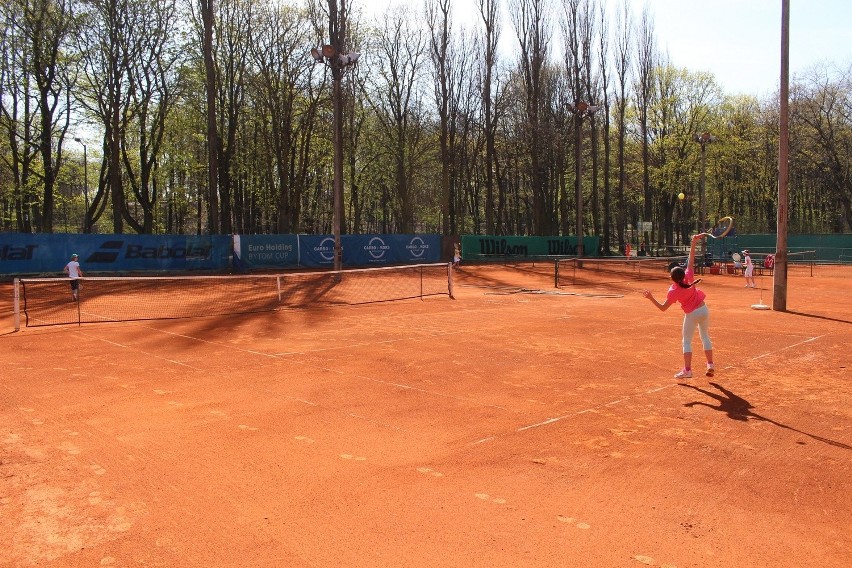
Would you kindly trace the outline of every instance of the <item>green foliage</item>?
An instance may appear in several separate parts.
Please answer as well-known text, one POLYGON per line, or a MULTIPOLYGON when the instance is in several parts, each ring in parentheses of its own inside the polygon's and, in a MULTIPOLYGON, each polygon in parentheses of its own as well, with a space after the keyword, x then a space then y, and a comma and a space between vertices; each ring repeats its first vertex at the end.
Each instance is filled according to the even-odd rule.
MULTIPOLYGON (((173 233, 207 233, 212 194, 218 197, 235 233, 331 232, 333 171, 331 68, 313 61, 309 49, 327 42, 328 16, 321 1, 228 0, 217 4, 216 37, 219 187, 208 188, 206 85, 196 5, 172 1, 122 2, 69 0, 67 8, 81 27, 74 40, 61 41, 54 68, 69 80, 73 126, 51 126, 53 156, 65 142, 53 193, 45 196, 45 165, 37 134, 41 112, 35 104, 37 70, 29 66, 35 45, 26 45, 19 0, 3 0, 0 45, 0 229, 41 230, 24 219, 53 207, 56 229, 79 230, 85 216, 80 147, 71 140, 86 131, 93 231, 115 231, 114 209, 122 214, 130 230, 173 233), (121 160, 110 157, 113 112, 119 112, 121 160), (108 185, 113 168, 120 168, 119 205, 108 185), (104 16, 120 9, 126 25, 111 29, 104 16)), ((391 12, 373 22, 351 13, 345 49, 363 53, 359 62, 343 73, 345 232, 487 232, 527 235, 545 226, 569 235, 574 229, 575 138, 568 106, 577 92, 594 104, 603 102, 596 54, 578 61, 556 59, 559 49, 548 49, 536 89, 529 88, 524 68, 513 55, 500 54, 488 89, 482 84, 486 62, 471 46, 471 35, 453 30, 443 48, 445 83, 439 82, 439 64, 417 4, 407 12, 391 12), (495 120, 492 132, 486 132, 484 91, 495 120), (490 136, 494 155, 485 148, 490 136)), ((608 105, 583 123, 581 188, 586 232, 611 232, 610 248, 623 243, 629 227, 650 221, 656 230, 647 237, 658 246, 678 244, 699 225, 702 170, 708 223, 723 215, 734 215, 739 232, 774 232, 777 223, 778 115, 776 100, 726 95, 711 74, 673 67, 656 52, 646 108, 635 92, 636 77, 627 77, 633 89, 622 102, 609 84, 608 105), (703 153, 695 139, 706 131, 714 136, 703 153), (615 109, 625 104, 626 128, 620 132, 615 109), (624 140, 624 164, 618 164, 619 141, 624 140), (649 161, 645 170, 642 142, 647 143, 649 161), (647 139, 639 122, 647 114, 647 139), (619 193, 623 165, 623 199, 619 193)), ((852 70, 819 67, 797 78, 791 89, 790 230, 796 233, 852 232, 852 70)), ((59 13, 60 1, 42 0, 48 14, 59 13)), ((555 16, 554 30, 565 30, 564 14, 555 16)), ((43 23, 60 30, 60 20, 47 17, 43 23)), ((553 47, 567 40, 553 36, 553 47)))

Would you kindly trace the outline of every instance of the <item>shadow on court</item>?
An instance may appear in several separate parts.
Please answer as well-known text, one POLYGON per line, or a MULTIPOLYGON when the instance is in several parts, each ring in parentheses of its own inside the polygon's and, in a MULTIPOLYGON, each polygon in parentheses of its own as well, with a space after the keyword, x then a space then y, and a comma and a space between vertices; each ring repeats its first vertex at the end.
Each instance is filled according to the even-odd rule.
POLYGON ((787 310, 788 315, 789 314, 806 317, 826 320, 835 322, 848 324, 852 324, 852 321, 836 318, 819 315, 807 313, 793 311, 791 310, 787 310))
POLYGON ((762 416, 752 411, 753 405, 746 400, 716 383, 710 382, 712 386, 722 393, 720 394, 685 383, 679 383, 679 385, 692 389, 708 396, 718 401, 718 406, 699 401, 695 401, 683 404, 687 407, 702 406, 725 413, 732 419, 740 421, 758 420, 770 423, 779 427, 793 431, 830 445, 844 449, 852 450, 852 446, 823 437, 805 432, 762 416))

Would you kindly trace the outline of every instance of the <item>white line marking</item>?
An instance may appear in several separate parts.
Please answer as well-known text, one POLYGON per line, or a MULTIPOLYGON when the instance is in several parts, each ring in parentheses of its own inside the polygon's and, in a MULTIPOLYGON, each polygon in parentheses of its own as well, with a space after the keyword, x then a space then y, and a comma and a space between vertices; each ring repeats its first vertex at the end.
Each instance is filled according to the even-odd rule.
MULTIPOLYGON (((598 409, 616 405, 639 396, 659 392, 677 385, 677 383, 670 383, 662 386, 652 388, 644 392, 618 399, 590 408, 578 411, 561 416, 553 418, 537 423, 521 427, 516 430, 518 432, 549 425, 567 418, 575 417, 590 412, 594 412, 598 409)), ((794 344, 780 348, 774 351, 762 354, 747 360, 749 362, 756 360, 815 341, 826 336, 821 334, 821 336, 811 337, 794 344)), ((492 436, 474 443, 475 444, 496 439, 496 436, 492 436)), ((725 369, 735 368, 735 365, 730 365, 725 369)))
POLYGON ((98 337, 86 332, 79 332, 86 336, 105 343, 129 350, 133 350, 146 356, 158 359, 182 366, 198 371, 202 371, 203 370, 183 362, 171 359, 138 349, 130 346, 106 339, 98 337))
POLYGON ((807 343, 812 342, 825 337, 825 335, 820 335, 822 336, 811 337, 800 342, 795 344, 778 349, 774 351, 768 352, 757 356, 747 360, 748 361, 753 361, 767 357, 773 355, 782 351, 798 347, 807 343))

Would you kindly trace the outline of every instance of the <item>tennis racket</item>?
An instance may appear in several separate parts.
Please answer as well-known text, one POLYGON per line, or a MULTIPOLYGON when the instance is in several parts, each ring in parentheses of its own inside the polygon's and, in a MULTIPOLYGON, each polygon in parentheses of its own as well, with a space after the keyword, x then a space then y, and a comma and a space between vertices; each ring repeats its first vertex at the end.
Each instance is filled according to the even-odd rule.
POLYGON ((702 235, 717 239, 725 237, 733 229, 734 223, 733 217, 725 216, 720 219, 712 229, 700 234, 702 235))

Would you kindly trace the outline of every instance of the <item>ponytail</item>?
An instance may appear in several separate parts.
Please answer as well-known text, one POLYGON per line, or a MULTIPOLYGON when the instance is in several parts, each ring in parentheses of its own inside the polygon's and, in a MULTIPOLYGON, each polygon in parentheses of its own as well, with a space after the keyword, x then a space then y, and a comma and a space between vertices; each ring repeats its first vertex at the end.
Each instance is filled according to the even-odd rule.
POLYGON ((685 274, 685 270, 680 266, 676 266, 670 270, 671 279, 680 287, 686 289, 690 288, 701 282, 702 279, 698 279, 690 283, 684 283, 685 274))

